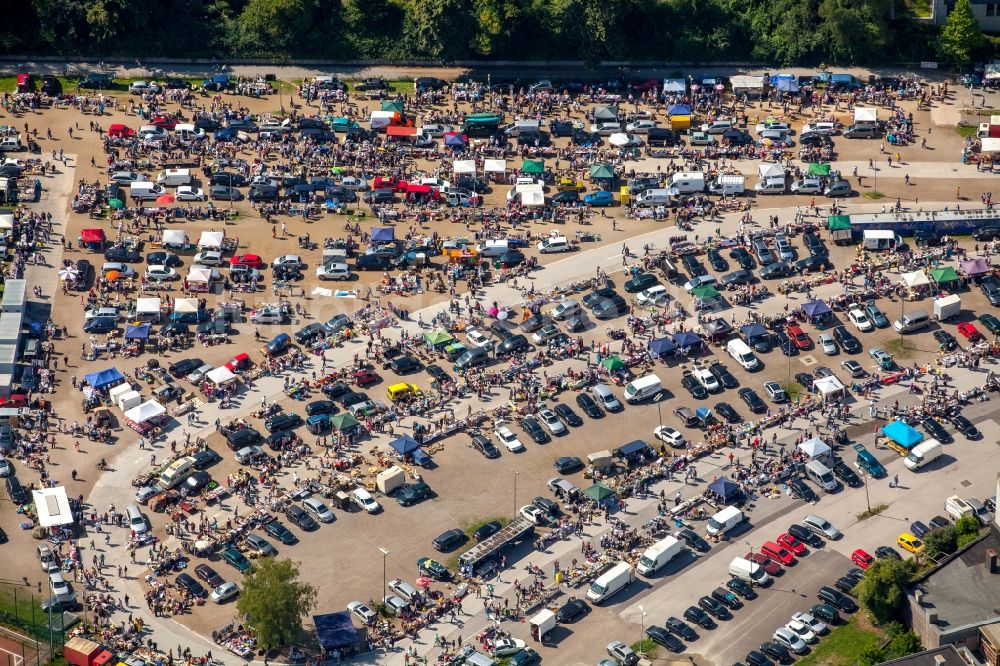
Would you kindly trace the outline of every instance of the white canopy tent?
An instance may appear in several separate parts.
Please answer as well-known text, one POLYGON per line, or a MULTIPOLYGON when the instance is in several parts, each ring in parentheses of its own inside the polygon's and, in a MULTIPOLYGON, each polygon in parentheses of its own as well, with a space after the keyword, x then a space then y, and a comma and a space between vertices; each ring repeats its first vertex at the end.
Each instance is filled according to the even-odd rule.
POLYGON ((8 230, 13 229, 14 223, 14 213, 4 213, 0 215, 0 229, 4 230, 8 230))
POLYGON ((148 400, 124 412, 124 418, 138 424, 148 422, 161 416, 166 413, 166 409, 158 402, 154 400, 148 400))
POLYGON ((174 300, 174 313, 194 313, 198 311, 199 302, 197 298, 179 298, 174 300))
POLYGON ((824 401, 839 398, 845 396, 845 386, 836 376, 829 376, 814 380, 813 387, 817 390, 824 401))
POLYGON ((856 107, 854 114, 854 123, 877 123, 877 109, 869 107, 856 107))
POLYGON ((765 162, 758 165, 760 180, 764 180, 770 178, 783 178, 785 175, 785 170, 780 164, 772 162, 765 162))
POLYGON ((831 448, 818 438, 812 438, 801 443, 797 448, 811 459, 816 459, 828 456, 831 452, 831 448))
POLYGON ((187 233, 183 230, 174 229, 170 230, 164 230, 162 237, 162 242, 164 246, 173 249, 178 249, 186 247, 188 244, 188 238, 187 233))
POLYGON ((199 266, 192 266, 189 270, 187 281, 191 283, 209 283, 220 278, 219 269, 199 266))
POLYGON ((223 386, 228 384, 236 379, 236 375, 223 365, 208 372, 205 376, 208 381, 218 386, 223 386))
POLYGON ((454 173, 459 174, 476 174, 476 165, 475 160, 455 160, 453 167, 454 173))
POLYGON ((148 314, 159 313, 161 308, 161 299, 157 297, 148 297, 144 298, 137 298, 136 303, 136 314, 148 314))
POLYGON ((764 77, 760 76, 755 76, 740 75, 731 77, 731 82, 733 90, 750 90, 759 92, 763 90, 765 84, 764 77))
POLYGON ((487 159, 484 163, 484 172, 505 173, 506 171, 506 160, 487 159))
POLYGON ((664 79, 663 84, 663 92, 672 93, 682 93, 686 92, 686 85, 684 79, 664 79))
POLYGON ((225 232, 206 231, 201 233, 201 236, 198 243, 198 248, 202 250, 220 250, 225 238, 225 232))
POLYGON ((522 204, 525 206, 544 206, 544 192, 541 190, 531 190, 529 191, 524 191, 520 193, 522 204))
POLYGON ((908 287, 913 287, 927 285, 930 283, 928 276, 921 270, 901 274, 901 279, 904 285, 908 287))
POLYGON ((41 527, 47 528, 73 524, 74 520, 65 487, 59 486, 32 491, 33 502, 38 518, 38 522, 41 527))

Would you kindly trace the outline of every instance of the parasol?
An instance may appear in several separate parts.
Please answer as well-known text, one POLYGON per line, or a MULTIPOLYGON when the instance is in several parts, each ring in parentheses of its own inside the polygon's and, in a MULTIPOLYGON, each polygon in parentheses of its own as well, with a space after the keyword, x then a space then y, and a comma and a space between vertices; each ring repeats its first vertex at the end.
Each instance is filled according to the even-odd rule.
POLYGON ((432 581, 427 577, 421 577, 416 580, 417 585, 420 587, 429 587, 432 581))
POLYGON ((631 141, 628 135, 624 133, 615 133, 610 136, 608 140, 611 145, 616 146, 623 146, 627 145, 631 141))
POLYGON ((109 206, 114 209, 120 209, 124 207, 124 203, 120 200, 116 198, 109 199, 109 206))
POLYGON ((724 85, 722 84, 716 84, 715 88, 716 88, 717 91, 723 91, 724 89, 724 85))
POLYGON ((161 204, 169 204, 174 202, 175 198, 173 194, 164 194, 156 197, 156 203, 161 204))
POLYGON ((106 274, 105 278, 109 280, 115 280, 119 278, 121 274, 117 271, 110 271, 106 274))
POLYGON ((58 275, 61 281, 72 281, 76 280, 78 276, 78 272, 75 268, 71 267, 65 267, 60 270, 58 275))
POLYGON ((488 312, 491 317, 496 318, 499 313, 499 308, 495 305, 494 305, 489 308, 488 312))
POLYGON ((697 84, 692 84, 691 86, 691 90, 694 91, 696 91, 700 89, 700 86, 697 84))

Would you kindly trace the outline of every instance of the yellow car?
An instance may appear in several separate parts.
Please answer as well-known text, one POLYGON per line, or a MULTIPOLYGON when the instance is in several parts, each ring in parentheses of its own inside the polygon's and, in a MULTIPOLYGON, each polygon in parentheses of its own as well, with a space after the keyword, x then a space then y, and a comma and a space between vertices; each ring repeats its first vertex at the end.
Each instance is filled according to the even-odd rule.
POLYGON ((408 383, 398 383, 388 387, 387 392, 387 397, 393 402, 397 402, 422 396, 422 391, 416 385, 408 383))
POLYGON ((924 550, 924 546, 923 542, 912 534, 904 532, 897 537, 897 545, 898 545, 905 550, 915 554, 919 554, 924 550))
POLYGON ((585 190, 586 188, 585 184, 581 181, 570 178, 561 178, 556 188, 561 192, 571 192, 569 191, 581 192, 585 190))

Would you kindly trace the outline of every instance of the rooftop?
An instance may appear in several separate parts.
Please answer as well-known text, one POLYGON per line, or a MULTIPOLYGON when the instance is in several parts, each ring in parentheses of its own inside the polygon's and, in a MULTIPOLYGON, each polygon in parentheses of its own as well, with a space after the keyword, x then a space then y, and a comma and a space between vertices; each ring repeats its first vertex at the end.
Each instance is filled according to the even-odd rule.
POLYGON ((881 662, 880 666, 892 665, 897 666, 970 666, 964 661, 953 644, 948 644, 937 648, 927 650, 889 661, 881 662))
POLYGON ((1000 536, 995 524, 986 537, 976 543, 929 575, 919 586, 925 593, 921 601, 925 613, 937 613, 937 626, 941 629, 952 629, 968 625, 984 624, 1000 619, 1000 571, 991 574, 987 549, 1000 552, 1000 536))

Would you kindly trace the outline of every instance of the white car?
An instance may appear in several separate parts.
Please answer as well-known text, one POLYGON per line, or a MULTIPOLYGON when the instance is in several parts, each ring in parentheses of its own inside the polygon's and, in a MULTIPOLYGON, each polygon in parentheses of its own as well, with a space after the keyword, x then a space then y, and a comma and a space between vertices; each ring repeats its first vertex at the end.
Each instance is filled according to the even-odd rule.
POLYGON ((307 512, 312 514, 315 518, 324 523, 331 523, 336 519, 331 510, 322 502, 315 498, 311 497, 303 500, 303 507, 307 512))
POLYGON ((270 306, 259 309, 253 312, 250 317, 251 322, 257 324, 282 324, 285 320, 285 315, 279 307, 274 306, 270 306))
POLYGON ((535 524, 541 524, 545 522, 544 513, 541 509, 531 504, 520 507, 520 514, 525 518, 531 521, 535 524))
POLYGON ((166 139, 168 137, 168 133, 166 129, 158 126, 142 126, 137 133, 141 138, 147 141, 158 141, 166 139))
POLYGON ((0 478, 5 478, 11 476, 13 473, 13 469, 9 461, 4 458, 0 458, 0 478))
POLYGON ((178 201, 206 201, 206 193, 200 188, 187 185, 177 187, 175 194, 175 199, 178 201))
POLYGON ((171 281, 177 279, 178 275, 176 271, 173 269, 164 265, 149 265, 145 271, 145 279, 152 281, 171 281))
POLYGON ((523 451, 525 447, 511 430, 505 426, 501 426, 494 431, 494 433, 497 438, 509 451, 514 452, 523 451))
POLYGON ((709 285, 714 286, 718 283, 716 276, 710 274, 694 277, 684 285, 685 291, 689 293, 698 287, 709 285))
POLYGON ((520 639, 508 638, 495 641, 493 652, 494 656, 499 657, 504 657, 513 655, 523 650, 526 646, 526 642, 520 639))
POLYGON ((799 622, 806 626, 817 636, 826 634, 829 630, 827 624, 808 613, 802 612, 797 612, 792 615, 792 620, 799 622))
POLYGON ((394 615, 398 616, 409 608, 408 603, 398 596, 392 595, 388 595, 383 598, 383 602, 388 612, 394 615))
POLYGON ((161 89, 159 84, 154 81, 133 81, 129 87, 129 92, 132 94, 141 94, 148 92, 159 93, 161 89))
POLYGON ((763 384, 763 388, 772 401, 777 403, 787 401, 787 395, 782 387, 775 381, 768 381, 763 384))
POLYGON ((187 380, 193 383, 196 383, 203 379, 207 373, 214 369, 214 366, 210 364, 204 364, 187 376, 187 380))
POLYGON ((332 262, 315 268, 315 276, 320 280, 351 280, 352 274, 348 263, 332 262))
POLYGON ((491 342, 488 336, 477 328, 469 328, 466 332, 466 338, 469 343, 475 347, 487 347, 491 342))
POLYGON ((793 130, 789 124, 781 122, 771 122, 767 123, 761 123, 755 126, 755 132, 759 135, 766 131, 778 131, 786 134, 791 134, 793 130))
POLYGON ((537 344, 542 344, 555 337, 560 333, 559 327, 555 324, 549 324, 539 329, 534 333, 532 335, 532 340, 537 344))
POLYGON ((130 278, 135 277, 136 273, 134 269, 127 264, 119 262, 107 262, 102 265, 102 275, 107 276, 108 273, 113 272, 117 272, 120 278, 130 278))
POLYGON ((805 134, 809 133, 831 135, 837 134, 838 129, 836 123, 830 122, 817 122, 815 123, 809 123, 803 126, 802 133, 805 134))
POLYGON ((643 134, 648 133, 649 130, 658 127, 658 123, 656 121, 643 119, 644 120, 637 120, 626 125, 626 132, 631 133, 643 134))
POLYGON ((224 582, 215 588, 210 595, 213 602, 219 604, 224 602, 238 595, 239 593, 239 589, 237 584, 233 582, 224 582))
POLYGON ((163 492, 159 486, 155 485, 149 485, 138 488, 134 496, 135 500, 141 504, 146 505, 149 500, 163 492))
POLYGON ((291 267, 302 266, 303 264, 301 257, 297 255, 283 255, 275 258, 272 262, 272 267, 276 268, 281 267, 291 267))
POLYGON ((868 332, 873 330, 874 326, 872 322, 868 317, 864 311, 859 308, 852 308, 848 313, 848 319, 862 332, 868 332))
POLYGON ((663 306, 670 300, 670 296, 665 285, 656 285, 639 293, 636 297, 636 301, 641 305, 650 305, 663 306))
POLYGON ((364 191, 368 189, 368 184, 365 179, 352 176, 348 176, 341 179, 340 186, 350 191, 364 191))
POLYGON ((352 601, 347 604, 346 608, 354 617, 366 625, 372 625, 377 619, 377 614, 365 604, 359 601, 352 601))
POLYGON ((721 390, 721 386, 718 382, 717 378, 706 368, 695 368, 692 373, 693 375, 706 390, 713 393, 721 390))
POLYGON ((837 346, 831 334, 823 333, 818 336, 818 344, 825 354, 830 355, 835 355, 838 350, 837 346))
POLYGON ((807 625, 793 619, 786 624, 785 628, 799 636, 804 641, 807 643, 812 643, 817 641, 817 637, 807 625))
POLYGON ((235 453, 235 458, 239 464, 246 464, 258 457, 265 455, 263 448, 257 445, 250 445, 252 446, 243 447, 235 453))
POLYGON ((193 264, 204 266, 216 267, 223 264, 223 257, 221 253, 217 251, 204 251, 196 254, 193 258, 193 264))
POLYGON ((808 649, 807 643, 797 634, 786 627, 781 627, 774 632, 773 637, 774 641, 791 651, 800 654, 804 652, 808 649))
POLYGON ((418 133, 428 138, 435 138, 440 137, 449 132, 453 131, 453 128, 449 126, 441 124, 429 124, 421 126, 418 133))
POLYGON ((557 436, 567 433, 566 425, 559 419, 553 411, 547 408, 542 408, 537 413, 537 417, 551 434, 557 436))
POLYGON ((685 446, 686 440, 680 432, 668 426, 661 425, 654 428, 654 437, 674 448, 681 448, 685 446))
POLYGON ((111 174, 109 181, 128 186, 135 182, 149 182, 148 178, 144 175, 136 172, 124 171, 121 171, 111 174))
POLYGON ((603 136, 608 136, 612 134, 621 132, 621 124, 618 122, 603 122, 590 126, 590 132, 603 136))
POLYGON ((821 194, 824 190, 824 184, 821 178, 804 178, 800 180, 793 182, 791 186, 792 193, 797 194, 821 194))

